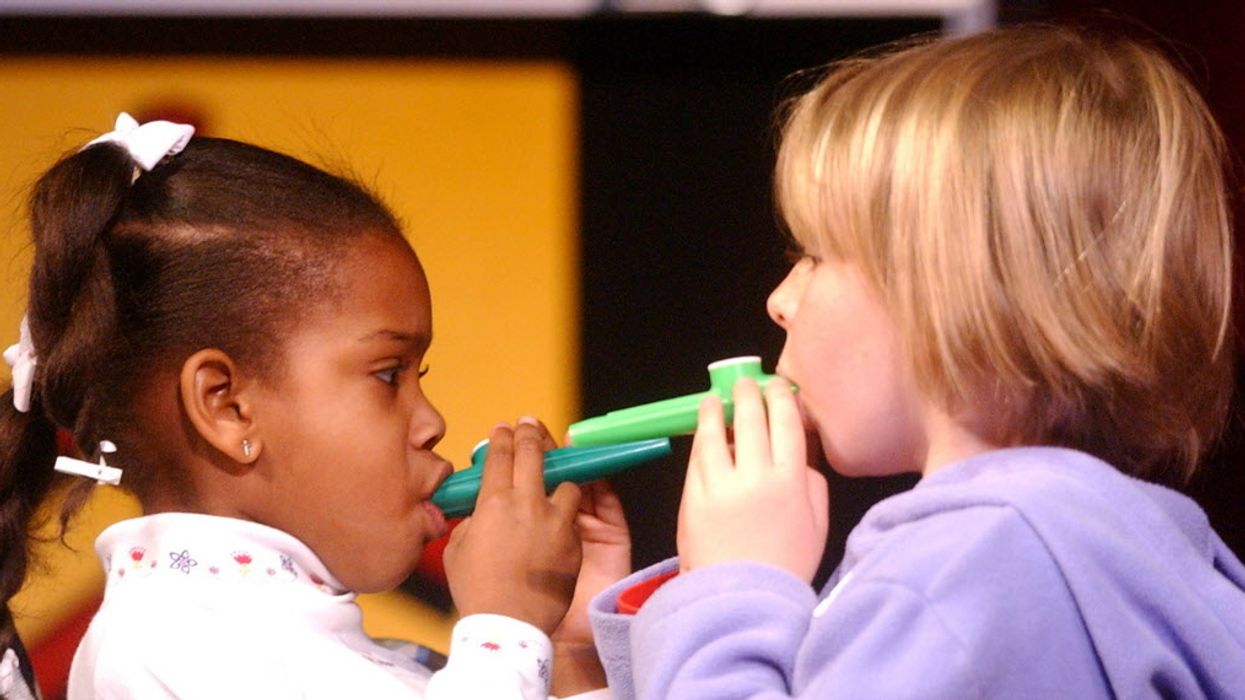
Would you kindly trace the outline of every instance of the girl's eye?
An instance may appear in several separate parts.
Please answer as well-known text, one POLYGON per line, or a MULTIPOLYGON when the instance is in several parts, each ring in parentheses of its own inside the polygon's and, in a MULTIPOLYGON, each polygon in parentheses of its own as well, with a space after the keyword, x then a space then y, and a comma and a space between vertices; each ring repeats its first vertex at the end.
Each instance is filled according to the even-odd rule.
MULTIPOLYGON (((409 364, 404 364, 374 372, 373 375, 389 386, 396 387, 400 386, 402 376, 409 368, 409 364)), ((418 370, 417 375, 420 379, 425 376, 429 370, 429 366, 423 366, 418 370)))
POLYGON ((395 387, 399 386, 401 374, 407 367, 400 365, 374 372, 373 375, 389 386, 395 387))

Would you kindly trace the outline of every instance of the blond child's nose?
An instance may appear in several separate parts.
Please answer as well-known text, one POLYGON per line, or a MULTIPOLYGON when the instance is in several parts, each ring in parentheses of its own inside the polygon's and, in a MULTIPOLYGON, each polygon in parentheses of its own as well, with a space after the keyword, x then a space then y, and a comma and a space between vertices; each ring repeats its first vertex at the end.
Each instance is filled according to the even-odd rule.
POLYGON ((791 273, 771 292, 767 299, 766 307, 768 315, 779 326, 785 328, 791 313, 793 301, 791 291, 791 273))

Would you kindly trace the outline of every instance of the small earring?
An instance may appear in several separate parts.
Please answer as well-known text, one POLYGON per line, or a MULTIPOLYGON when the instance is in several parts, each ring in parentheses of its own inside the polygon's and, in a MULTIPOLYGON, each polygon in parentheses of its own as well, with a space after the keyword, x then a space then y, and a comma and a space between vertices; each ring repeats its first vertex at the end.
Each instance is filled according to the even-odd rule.
POLYGON ((250 441, 244 439, 241 443, 241 447, 246 458, 250 458, 252 453, 252 446, 250 441))

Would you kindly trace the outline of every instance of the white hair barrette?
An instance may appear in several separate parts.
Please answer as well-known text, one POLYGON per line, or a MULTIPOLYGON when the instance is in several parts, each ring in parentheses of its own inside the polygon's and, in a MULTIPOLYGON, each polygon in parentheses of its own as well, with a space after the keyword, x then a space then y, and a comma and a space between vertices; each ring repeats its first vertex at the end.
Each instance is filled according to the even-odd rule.
MULTIPOLYGON (((129 113, 121 112, 116 120, 114 130, 98 137, 87 144, 83 148, 100 143, 113 142, 122 145, 127 151, 138 167, 145 171, 149 171, 165 157, 179 153, 184 149, 195 132, 195 128, 190 125, 158 120, 140 124, 129 113)), ((140 174, 136 171, 135 178, 140 174)))
MULTIPOLYGON (((20 325, 19 342, 7 348, 3 354, 4 360, 12 369, 13 399, 14 407, 20 412, 25 413, 29 411, 35 369, 38 362, 30 335, 28 319, 24 316, 20 325)), ((118 486, 122 473, 121 469, 107 465, 104 455, 116 452, 116 445, 110 441, 104 440, 99 443, 100 458, 98 465, 66 456, 59 456, 54 465, 55 471, 93 478, 102 483, 118 486)))
POLYGON ((4 351, 3 356, 6 363, 12 370, 13 404, 17 411, 24 413, 29 411, 35 371, 38 362, 29 330, 28 320, 24 315, 20 323, 19 342, 10 346, 4 351))
POLYGON ((117 448, 112 442, 104 440, 99 443, 100 458, 98 465, 93 463, 66 456, 58 456, 54 466, 55 471, 96 479, 99 483, 109 484, 114 486, 119 485, 122 473, 121 469, 107 465, 104 455, 116 452, 117 448))

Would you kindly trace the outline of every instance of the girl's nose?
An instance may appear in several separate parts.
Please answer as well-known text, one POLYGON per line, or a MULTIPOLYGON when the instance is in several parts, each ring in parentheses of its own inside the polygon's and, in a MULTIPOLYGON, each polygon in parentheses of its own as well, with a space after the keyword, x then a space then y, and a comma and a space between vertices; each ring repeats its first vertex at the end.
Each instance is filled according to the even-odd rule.
POLYGON ((443 417, 431 403, 426 400, 421 400, 412 414, 408 439, 412 447, 416 449, 432 449, 444 437, 446 426, 443 417))

